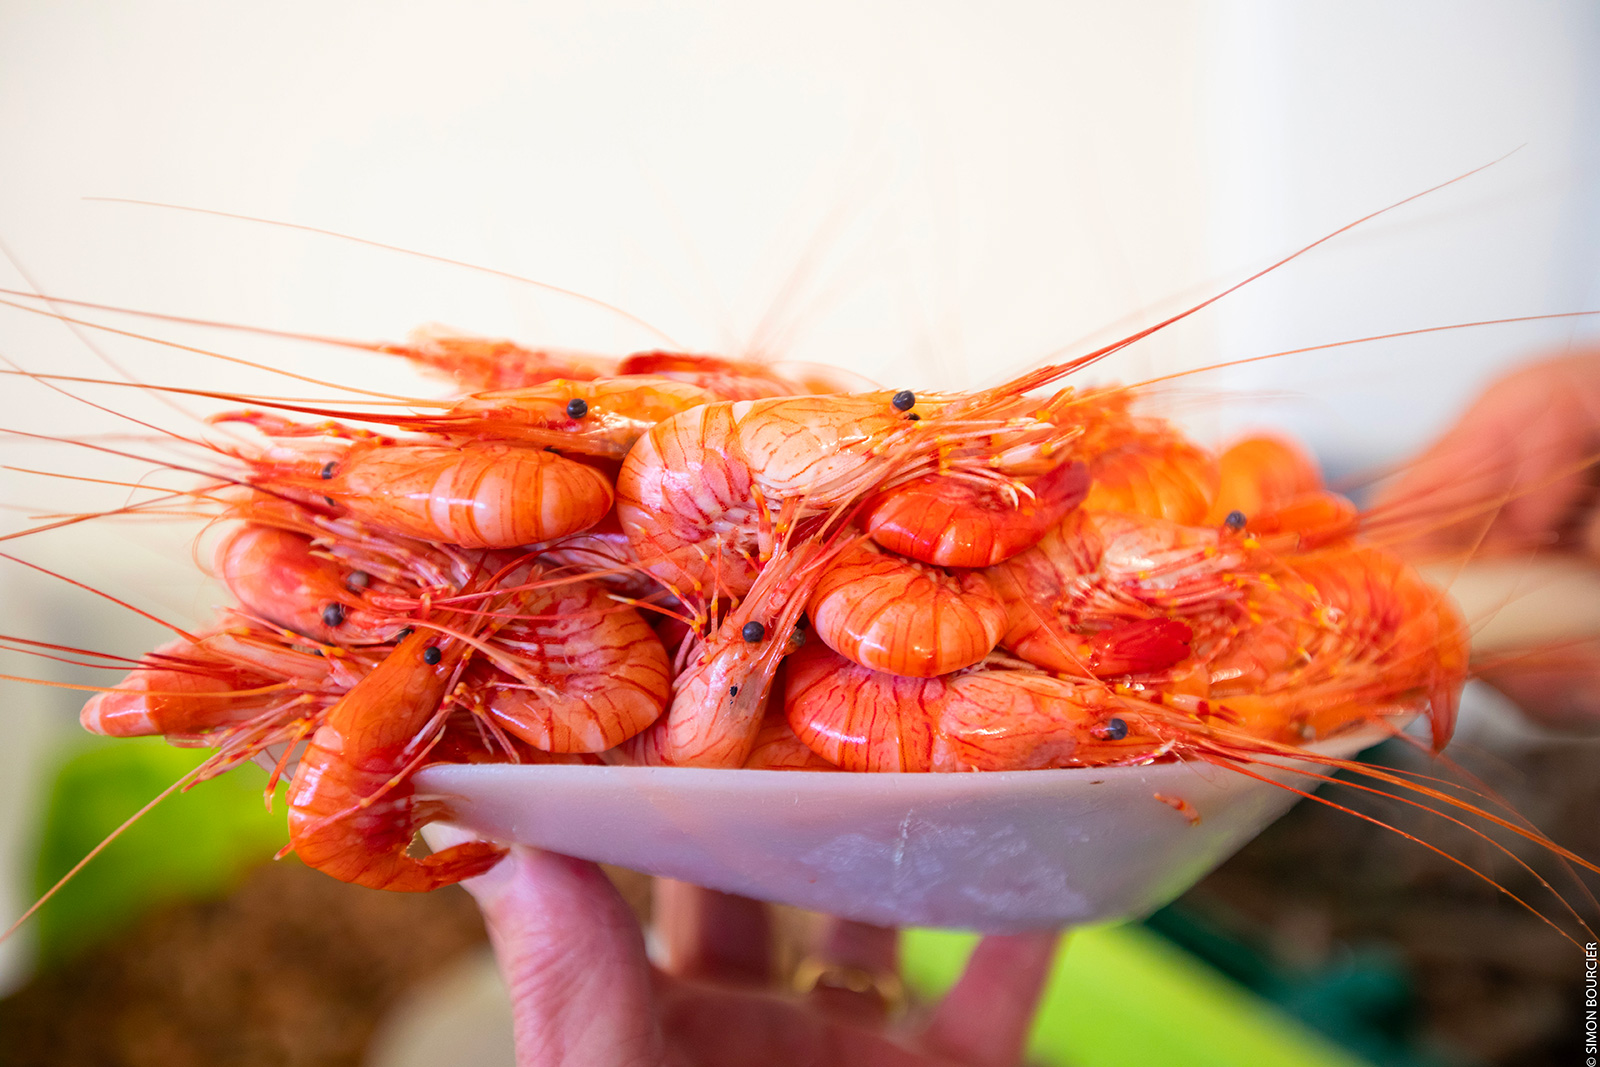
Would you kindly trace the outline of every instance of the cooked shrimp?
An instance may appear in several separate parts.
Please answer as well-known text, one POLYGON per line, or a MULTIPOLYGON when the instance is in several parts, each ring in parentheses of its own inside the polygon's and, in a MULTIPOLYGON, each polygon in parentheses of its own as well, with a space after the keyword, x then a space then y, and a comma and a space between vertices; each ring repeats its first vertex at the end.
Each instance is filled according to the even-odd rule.
POLYGON ((883 493, 867 503, 865 526, 875 542, 899 554, 924 563, 950 567, 987 567, 1017 554, 1032 545, 1083 499, 1090 483, 1084 464, 1067 461, 1046 474, 1011 485, 978 484, 948 475, 927 476, 883 493))
POLYGON ((1151 758, 1163 751, 1162 741, 1136 729, 1138 707, 1101 685, 1061 679, 1040 672, 1010 669, 976 670, 927 679, 897 677, 852 664, 828 649, 812 646, 791 657, 786 667, 785 707, 790 727, 801 741, 828 762, 850 771, 908 772, 1019 769, 1110 764, 1151 758))
POLYGON ((367 423, 376 423, 457 441, 497 441, 620 460, 643 432, 669 416, 718 398, 713 392, 691 383, 658 376, 633 375, 589 380, 555 379, 524 387, 471 394, 442 406, 442 410, 428 414, 395 414, 378 409, 330 411, 286 403, 279 408, 297 412, 332 415, 367 423))
POLYGON ((408 343, 377 346, 380 350, 403 356, 421 365, 444 372, 465 388, 473 390, 497 390, 523 388, 555 379, 589 380, 616 374, 617 359, 573 350, 553 349, 530 349, 508 340, 465 335, 437 325, 414 329, 408 343))
MULTIPOLYGON (((275 449, 272 456, 251 459, 250 483, 281 493, 301 494, 308 502, 325 500, 360 521, 407 536, 471 548, 506 548, 550 540, 594 526, 610 508, 613 496, 608 478, 598 470, 545 450, 487 442, 467 442, 452 446, 412 444, 368 438, 351 441, 330 440, 306 450, 275 449)), ((281 436, 286 428, 282 421, 246 413, 228 418, 251 422, 281 436)), ((339 432, 339 427, 316 427, 310 433, 339 432)))
POLYGON ((1174 432, 1144 435, 1096 457, 1091 466, 1093 482, 1082 504, 1088 510, 1126 512, 1187 524, 1199 524, 1207 515, 1218 492, 1219 476, 1218 461, 1212 454, 1182 439, 1174 432))
POLYGON ((841 770, 804 745, 793 732, 780 709, 779 713, 769 712, 763 721, 750 754, 743 766, 753 770, 785 770, 836 771, 841 770))
POLYGON ((579 533, 540 545, 530 546, 542 565, 596 581, 624 596, 641 600, 648 597, 663 599, 663 586, 639 565, 631 543, 612 512, 603 518, 597 525, 579 533))
POLYGON ((681 594, 744 596, 777 542, 799 517, 861 495, 892 469, 892 461, 880 453, 887 440, 914 431, 886 394, 860 397, 813 397, 721 403, 698 407, 660 423, 640 440, 624 461, 617 479, 617 515, 643 566, 681 594))
POLYGON ((409 636, 331 709, 300 760, 288 793, 290 844, 303 862, 344 881, 394 891, 426 891, 485 872, 506 853, 503 847, 485 842, 467 842, 420 859, 406 854, 420 826, 449 814, 442 800, 417 797, 409 773, 422 762, 442 726, 441 703, 460 678, 466 645, 421 629, 409 636))
POLYGON ((626 747, 626 756, 635 763, 714 767, 740 767, 748 758, 759 732, 777 671, 785 656, 806 641, 799 624, 811 589, 838 550, 804 542, 796 548, 783 547, 762 572, 750 594, 705 635, 684 648, 689 663, 676 677, 667 713, 626 747))
POLYGON ((144 656, 147 665, 132 670, 120 684, 91 698, 80 711, 80 722, 88 731, 110 737, 196 736, 252 718, 281 697, 286 681, 207 650, 204 639, 197 643, 180 637, 161 646, 144 656))
POLYGON ((557 753, 593 753, 612 748, 648 727, 665 709, 671 684, 670 664, 660 640, 635 609, 613 602, 600 587, 590 582, 567 581, 534 590, 518 609, 518 616, 497 631, 484 659, 475 662, 463 677, 471 703, 513 736, 540 750, 557 753))
POLYGON ((1300 446, 1276 436, 1259 436, 1243 439, 1224 451, 1219 460, 1220 479, 1218 491, 1205 522, 1219 524, 1231 521, 1257 537, 1269 540, 1274 550, 1306 550, 1353 535, 1359 524, 1359 514, 1350 500, 1324 489, 1321 474, 1314 460, 1300 446))
POLYGON ((1248 518, 1263 512, 1276 510, 1303 495, 1321 490, 1324 484, 1318 464, 1300 446, 1281 437, 1258 435, 1240 440, 1223 451, 1218 459, 1218 483, 1213 506, 1203 521, 1209 524, 1221 524, 1231 512, 1237 511, 1248 518))
POLYGON ((778 375, 760 362, 731 360, 719 357, 656 350, 632 354, 623 360, 618 369, 619 374, 658 375, 693 384, 711 393, 716 399, 731 401, 793 396, 822 391, 811 387, 808 383, 778 375))
POLYGON ((987 572, 1007 611, 1008 629, 1000 644, 1023 659, 1048 669, 1082 675, 1138 673, 1164 669, 1182 660, 1189 653, 1189 621, 1222 614, 1243 603, 1251 577, 1247 565, 1253 553, 1242 541, 1217 528, 1185 526, 1163 520, 1120 514, 1100 514, 1079 510, 1047 534, 1036 546, 987 572), (1128 626, 1139 621, 1158 625, 1128 626))
POLYGON ((1006 630, 1006 610, 986 579, 977 571, 953 572, 906 560, 865 543, 852 547, 828 569, 812 594, 808 610, 817 636, 830 647, 858 664, 897 675, 931 677, 976 664, 992 651, 1006 630))
POLYGON ((643 566, 684 596, 744 595, 776 542, 802 518, 873 496, 868 523, 874 539, 922 561, 957 566, 948 557, 916 547, 949 545, 988 562, 1025 547, 1079 499, 1085 482, 1068 449, 1083 428, 1067 420, 1054 422, 1051 408, 1001 391, 966 398, 918 397, 908 391, 747 401, 698 407, 656 425, 630 452, 617 478, 618 516, 643 566), (944 518, 956 513, 976 524, 950 543, 941 535, 944 518))
MULTIPOLYGON (((146 657, 149 665, 133 670, 119 686, 100 693, 85 706, 79 717, 89 731, 111 736, 165 736, 172 744, 206 746, 217 751, 202 769, 207 777, 276 747, 286 753, 318 727, 331 707, 372 670, 379 657, 361 651, 327 655, 292 644, 287 634, 235 617, 225 629, 169 643, 146 657)), ((281 761, 270 780, 275 783, 283 765, 281 761)))
POLYGON ((1263 625, 1229 643, 1208 661, 1213 680, 1211 692, 1259 736, 1295 741, 1325 736, 1384 707, 1427 700, 1435 748, 1442 748, 1452 733, 1459 696, 1468 668, 1468 631, 1451 601, 1392 553, 1373 547, 1344 545, 1285 560, 1281 593, 1263 596, 1255 610, 1268 612, 1263 625), (1273 613, 1272 600, 1286 605, 1273 613))
POLYGON ((315 553, 312 538, 273 526, 250 523, 237 528, 218 546, 215 570, 241 604, 261 617, 321 642, 345 645, 391 642, 405 624, 392 613, 374 610, 361 599, 371 582, 368 572, 355 570, 315 553))
POLYGON ((804 382, 780 376, 758 360, 732 360, 717 356, 662 350, 639 352, 621 359, 572 350, 556 349, 531 349, 508 340, 474 337, 433 325, 414 331, 409 343, 378 346, 383 350, 404 356, 422 365, 445 372, 468 390, 516 390, 560 379, 587 381, 630 375, 648 375, 670 378, 705 389, 720 401, 796 395, 817 391, 804 382))

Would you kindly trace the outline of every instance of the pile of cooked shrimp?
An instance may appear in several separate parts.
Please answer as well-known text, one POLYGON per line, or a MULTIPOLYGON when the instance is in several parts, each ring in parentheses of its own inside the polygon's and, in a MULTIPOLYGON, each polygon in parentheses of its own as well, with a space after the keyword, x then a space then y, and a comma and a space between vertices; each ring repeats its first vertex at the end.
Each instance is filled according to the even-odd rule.
POLYGON ((83 709, 84 725, 105 735, 156 735, 216 749, 206 774, 270 752, 295 769, 288 793, 291 846, 306 862, 344 879, 389 889, 424 890, 482 872, 502 855, 499 845, 473 841, 421 858, 407 852, 419 826, 450 814, 443 800, 415 793, 411 773, 434 762, 569 762, 822 771, 932 772, 1105 766, 1210 754, 1280 753, 1373 718, 1430 709, 1436 744, 1447 739, 1466 666, 1465 628, 1445 599, 1390 553, 1356 540, 1359 516, 1294 445, 1257 437, 1214 455, 1137 408, 1137 389, 1061 387, 1070 365, 1041 368, 994 389, 961 393, 828 391, 827 382, 788 379, 759 364, 657 351, 611 360, 438 334, 392 350, 455 375, 460 399, 352 412, 286 404, 220 416, 254 444, 226 448, 238 475, 195 494, 227 520, 215 567, 236 601, 207 630, 181 634, 83 709))

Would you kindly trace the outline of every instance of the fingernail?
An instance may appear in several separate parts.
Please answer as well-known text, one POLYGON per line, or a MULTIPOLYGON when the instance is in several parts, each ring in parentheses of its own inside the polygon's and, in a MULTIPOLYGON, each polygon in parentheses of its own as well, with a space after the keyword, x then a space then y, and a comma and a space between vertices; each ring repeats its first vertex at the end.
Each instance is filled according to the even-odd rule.
MULTIPOLYGON (((517 858, 515 854, 517 848, 513 846, 512 853, 485 873, 460 883, 482 907, 486 907, 501 895, 515 877, 517 858)), ((439 822, 423 827, 422 835, 430 848, 436 852, 461 844, 480 839, 478 835, 452 824, 439 822)))

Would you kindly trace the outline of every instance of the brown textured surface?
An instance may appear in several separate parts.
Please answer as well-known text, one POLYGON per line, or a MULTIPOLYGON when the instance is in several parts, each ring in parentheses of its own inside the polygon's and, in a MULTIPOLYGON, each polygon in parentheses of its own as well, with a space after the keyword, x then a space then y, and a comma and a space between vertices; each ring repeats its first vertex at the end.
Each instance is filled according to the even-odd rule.
MULTIPOLYGON (((1336 966, 1352 948, 1381 943, 1396 947, 1413 975, 1419 1026, 1427 1041, 1467 1062, 1509 1067, 1541 1067, 1581 1063, 1582 952, 1508 897, 1439 855, 1327 806, 1304 802, 1187 895, 1184 902, 1270 953, 1281 965, 1316 970, 1336 966)), ((1450 753, 1559 843, 1592 860, 1600 860, 1600 743, 1587 738, 1544 742, 1494 756, 1466 744, 1450 753)), ((1404 806, 1340 790, 1333 799, 1398 827, 1479 868, 1584 941, 1588 939, 1535 877, 1463 830, 1404 806)), ((1542 849, 1502 834, 1496 835, 1558 887, 1591 926, 1600 926, 1596 905, 1542 849)), ((1385 756, 1426 773, 1442 773, 1421 755, 1402 751, 1385 756)))
POLYGON ((152 914, 114 942, 96 947, 0 1001, 0 1062, 9 1065, 107 1065, 111 1067, 199 1067, 213 1065, 357 1065, 380 1017, 402 992, 484 939, 482 922, 470 898, 457 887, 426 894, 384 893, 346 885, 290 861, 257 868, 228 898, 181 905, 152 914))

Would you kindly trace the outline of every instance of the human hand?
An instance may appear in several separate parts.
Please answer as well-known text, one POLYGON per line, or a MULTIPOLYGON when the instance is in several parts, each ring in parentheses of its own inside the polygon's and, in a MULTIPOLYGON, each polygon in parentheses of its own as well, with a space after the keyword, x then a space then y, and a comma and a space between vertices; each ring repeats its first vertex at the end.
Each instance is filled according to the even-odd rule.
MULTIPOLYGON (((1371 512, 1407 535, 1401 549, 1413 555, 1489 554, 1522 551, 1582 553, 1600 562, 1600 514, 1593 475, 1600 446, 1600 347, 1590 347, 1573 354, 1529 365, 1495 382, 1440 440, 1420 455, 1378 500, 1371 512)), ((1499 688, 1536 720, 1564 727, 1600 727, 1600 640, 1589 640, 1523 653, 1480 668, 1479 676, 1499 688)))
POLYGON ((651 966, 635 916, 607 877, 592 863, 518 846, 493 871, 464 883, 481 906, 512 1000, 519 1067, 644 1067, 657 1064, 783 1067, 794 1064, 1005 1067, 1018 1061, 1055 947, 1054 932, 987 938, 978 946, 963 977, 944 999, 913 1026, 888 1027, 890 1005, 861 978, 876 977, 878 988, 898 985, 894 931, 835 920, 818 951, 825 972, 852 979, 799 994, 774 986, 768 910, 757 902, 669 882, 658 901, 657 927, 665 948, 666 970, 651 966))

